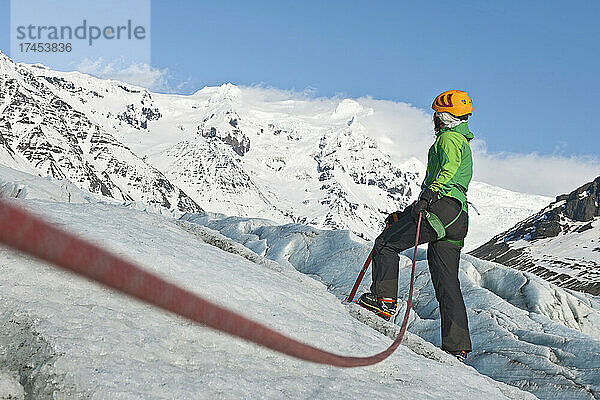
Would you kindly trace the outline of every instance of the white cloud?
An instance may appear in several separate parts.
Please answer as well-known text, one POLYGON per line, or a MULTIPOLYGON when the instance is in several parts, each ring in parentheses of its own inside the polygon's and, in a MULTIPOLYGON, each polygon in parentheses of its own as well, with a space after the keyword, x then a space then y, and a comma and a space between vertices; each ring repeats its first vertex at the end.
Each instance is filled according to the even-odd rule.
POLYGON ((400 162, 412 157, 416 158, 425 163, 427 159, 427 152, 434 139, 432 119, 430 114, 407 103, 389 101, 385 100, 378 100, 369 97, 356 99, 366 108, 373 108, 373 113, 361 121, 368 131, 369 135, 375 138, 382 149, 387 152, 396 160, 400 162))
POLYGON ((485 144, 480 141, 475 141, 472 146, 475 159, 475 179, 512 190, 523 192, 552 196, 568 193, 580 186, 594 179, 600 175, 600 160, 590 156, 574 156, 542 155, 534 153, 525 154, 513 153, 491 153, 485 148, 485 144))
POLYGON ((121 81, 146 88, 155 91, 167 92, 170 91, 168 69, 158 69, 144 63, 137 63, 126 65, 119 61, 106 61, 101 57, 95 60, 85 59, 75 68, 79 71, 103 79, 112 79, 121 81))

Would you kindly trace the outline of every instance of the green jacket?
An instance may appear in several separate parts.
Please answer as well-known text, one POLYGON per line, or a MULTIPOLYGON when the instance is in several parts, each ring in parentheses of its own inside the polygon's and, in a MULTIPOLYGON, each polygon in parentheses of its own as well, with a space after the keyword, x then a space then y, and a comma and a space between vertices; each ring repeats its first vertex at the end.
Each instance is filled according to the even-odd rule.
POLYGON ((442 196, 450 196, 460 201, 465 212, 468 212, 466 193, 473 174, 473 165, 472 154, 469 142, 473 138, 473 134, 469 131, 467 123, 464 122, 453 128, 444 128, 436 134, 437 138, 429 150, 428 155, 428 162, 426 176, 422 186, 423 188, 428 187, 433 191, 438 193, 442 196))

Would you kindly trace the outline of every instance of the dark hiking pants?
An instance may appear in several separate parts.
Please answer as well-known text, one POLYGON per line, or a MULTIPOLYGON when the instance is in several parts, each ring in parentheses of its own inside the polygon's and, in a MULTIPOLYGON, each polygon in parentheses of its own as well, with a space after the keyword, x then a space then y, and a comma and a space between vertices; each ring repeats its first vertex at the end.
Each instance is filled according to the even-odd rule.
MULTIPOLYGON (((455 351, 462 350, 471 351, 471 346, 466 311, 460 287, 458 276, 460 249, 457 245, 443 240, 437 240, 437 234, 424 217, 419 238, 419 244, 429 243, 427 255, 432 281, 440 309, 442 341, 442 349, 449 351, 455 351)), ((373 274, 373 281, 370 291, 380 297, 397 298, 398 284, 399 253, 415 245, 417 223, 411 215, 411 207, 409 207, 399 215, 399 219, 387 228, 375 241, 372 266, 373 274)), ((430 211, 438 216, 445 226, 455 219, 461 209, 460 202, 446 196, 431 205, 430 211)), ((458 219, 446 229, 446 238, 452 240, 462 240, 466 236, 468 227, 468 213, 462 212, 458 219)))

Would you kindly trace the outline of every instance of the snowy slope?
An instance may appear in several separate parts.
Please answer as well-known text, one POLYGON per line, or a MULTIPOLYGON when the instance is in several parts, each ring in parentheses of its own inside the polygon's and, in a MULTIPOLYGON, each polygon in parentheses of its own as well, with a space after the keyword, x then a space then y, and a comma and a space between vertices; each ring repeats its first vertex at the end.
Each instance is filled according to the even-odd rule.
POLYGON ((561 286, 600 295, 600 177, 566 195, 558 196, 556 200, 537 213, 498 235, 471 253, 477 257, 496 261, 522 270, 531 272, 561 286))
POLYGON ((476 181, 470 184, 468 200, 476 207, 471 207, 469 213, 469 229, 464 251, 469 251, 475 249, 490 240, 496 233, 509 229, 517 221, 525 219, 538 211, 551 201, 549 197, 534 195, 527 195, 476 181))
MULTIPOLYGON (((542 399, 592 399, 600 397, 600 298, 562 289, 532 275, 463 254, 460 267, 460 277, 471 329, 474 350, 467 362, 481 373, 531 392, 542 399)), ((309 227, 293 224, 279 226, 264 220, 187 215, 183 218, 219 231, 243 244, 257 253, 284 265, 288 264, 322 282, 341 300, 347 296, 372 245, 363 242, 350 233, 342 231, 322 231, 309 227)), ((439 310, 430 278, 424 249, 419 251, 413 317, 408 329, 440 347, 440 330, 439 310)), ((409 250, 401 258, 399 297, 403 298, 407 295, 410 270, 409 250)), ((370 268, 359 292, 368 290, 370 279, 370 268)))
POLYGON ((39 199, 60 202, 71 202, 78 203, 94 201, 100 201, 102 197, 78 188, 68 180, 58 180, 48 177, 41 177, 23 172, 0 165, 0 198, 39 199))
MULTIPOLYGON (((156 399, 319 398, 328 399, 369 398, 425 398, 448 399, 482 397, 493 399, 528 399, 532 396, 480 375, 471 368, 455 363, 444 363, 419 356, 403 346, 385 362, 368 368, 337 369, 294 360, 188 322, 11 251, 0 249, 0 364, 6 384, 1 390, 12 390, 19 397, 12 373, 19 373, 21 388, 32 398, 156 399)), ((75 204, 32 200, 19 203, 45 214, 58 224, 87 237, 187 288, 299 339, 340 353, 361 355, 370 354, 387 346, 390 340, 350 316, 342 304, 320 284, 286 265, 273 266, 267 260, 256 263, 203 242, 211 234, 208 230, 201 236, 183 228, 171 219, 108 204, 75 204)))
MULTIPOLYGON (((409 153, 392 158, 386 151, 386 142, 374 139, 392 131, 397 141, 433 141, 433 134, 427 131, 430 117, 416 108, 400 104, 392 112, 372 99, 308 99, 292 94, 270 93, 268 89, 242 88, 230 84, 205 88, 190 96, 159 94, 121 82, 97 79, 77 72, 63 73, 36 66, 14 64, 0 53, 4 76, 0 82, 5 113, 0 113, 0 163, 27 172, 32 169, 45 175, 69 179, 79 187, 127 201, 136 200, 151 208, 164 207, 188 211, 196 204, 207 210, 232 215, 267 218, 282 223, 291 222, 304 223, 320 228, 349 229, 363 238, 373 239, 383 227, 383 220, 388 213, 403 208, 417 197, 425 166, 409 153), (90 134, 101 139, 89 147, 81 143, 90 134), (51 120, 41 118, 43 114, 53 115, 51 120)), ((473 184, 470 195, 476 206, 481 205, 482 215, 471 218, 471 233, 467 244, 473 248, 541 208, 539 197, 473 184)))

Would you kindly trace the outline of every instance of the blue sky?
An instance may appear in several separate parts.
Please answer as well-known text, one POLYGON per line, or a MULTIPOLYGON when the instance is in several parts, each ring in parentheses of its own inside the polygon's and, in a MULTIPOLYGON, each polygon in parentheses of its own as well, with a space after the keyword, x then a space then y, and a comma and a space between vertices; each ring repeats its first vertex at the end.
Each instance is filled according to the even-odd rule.
MULTIPOLYGON (((489 2, 485 1, 404 1, 359 2, 355 1, 166 1, 152 1, 152 67, 169 70, 171 84, 185 83, 180 91, 191 92, 205 86, 230 82, 243 85, 262 85, 301 91, 310 88, 315 96, 371 96, 375 98, 407 102, 428 110, 433 97, 441 91, 452 88, 467 90, 474 99, 475 112, 471 124, 472 130, 487 143, 488 151, 568 156, 590 155, 600 159, 600 148, 595 126, 600 85, 597 75, 600 47, 595 19, 600 12, 600 2, 518 1, 489 2)), ((0 0, 0 50, 8 52, 9 0, 0 0)))

